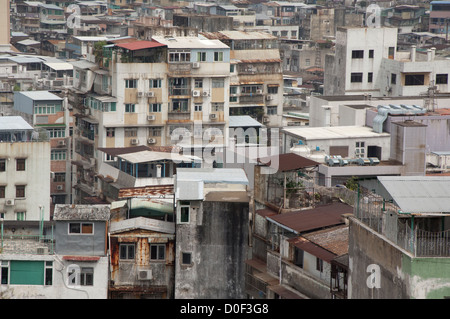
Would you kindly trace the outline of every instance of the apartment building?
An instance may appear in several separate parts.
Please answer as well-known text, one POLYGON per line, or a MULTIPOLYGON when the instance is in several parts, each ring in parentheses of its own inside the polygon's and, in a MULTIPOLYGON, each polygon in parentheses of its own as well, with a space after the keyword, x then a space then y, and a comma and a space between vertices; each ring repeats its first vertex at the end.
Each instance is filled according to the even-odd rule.
POLYGON ((448 30, 448 26, 450 15, 450 1, 430 1, 429 28, 429 32, 448 35, 449 31, 448 30))
POLYGON ((73 123, 71 113, 63 99, 57 95, 47 91, 23 91, 14 93, 14 109, 17 113, 22 115, 31 124, 37 129, 41 129, 49 135, 51 151, 50 156, 52 177, 51 182, 51 197, 52 199, 51 212, 53 212, 54 204, 67 204, 71 202, 71 167, 70 163, 71 149, 71 138, 73 127, 73 123))
POLYGON ((283 106, 283 80, 281 60, 278 42, 278 38, 264 32, 222 31, 218 32, 202 33, 206 38, 219 40, 230 47, 231 64, 230 69, 231 76, 229 90, 230 115, 250 115, 268 127, 277 127, 281 126, 283 106))
MULTIPOLYGON (((196 37, 154 37, 152 41, 129 39, 111 41, 94 55, 91 60, 100 62, 101 69, 95 68, 95 63, 85 60, 74 63, 75 72, 74 89, 70 94, 69 101, 76 109, 76 128, 74 136, 75 161, 80 177, 76 180, 82 180, 81 176, 87 176, 98 169, 98 162, 103 160, 97 152, 98 147, 126 147, 142 145, 157 146, 166 146, 177 145, 188 153, 195 149, 201 150, 205 145, 211 143, 218 147, 224 145, 223 137, 228 121, 229 112, 230 54, 229 47, 217 40, 209 40, 196 37)), ((86 186, 92 196, 94 192, 92 183, 86 186)))
POLYGON ((348 28, 338 28, 336 40, 336 50, 334 56, 330 55, 326 57, 324 87, 324 95, 361 94, 365 93, 375 96, 409 96, 427 94, 430 89, 442 92, 449 92, 448 71, 450 64, 449 60, 436 55, 435 48, 428 48, 425 55, 417 51, 415 46, 411 46, 409 51, 397 51, 397 28, 390 28, 386 27, 378 28, 367 27, 363 28, 348 28))
POLYGON ((33 134, 34 130, 22 117, 16 116, 1 116, 0 121, 0 207, 1 216, 4 220, 37 221, 50 221, 50 205, 51 201, 50 194, 50 151, 51 147, 46 134, 33 134))

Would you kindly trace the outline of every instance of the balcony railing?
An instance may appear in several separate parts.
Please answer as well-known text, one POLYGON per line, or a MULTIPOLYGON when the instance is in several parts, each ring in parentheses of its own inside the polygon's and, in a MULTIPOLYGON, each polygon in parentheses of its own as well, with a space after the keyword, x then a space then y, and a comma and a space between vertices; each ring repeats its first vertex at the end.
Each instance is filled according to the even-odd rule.
POLYGON ((0 252, 2 254, 25 254, 46 255, 54 253, 54 241, 53 236, 49 235, 45 235, 41 236, 37 235, 3 235, 0 240, 1 241, 0 252))

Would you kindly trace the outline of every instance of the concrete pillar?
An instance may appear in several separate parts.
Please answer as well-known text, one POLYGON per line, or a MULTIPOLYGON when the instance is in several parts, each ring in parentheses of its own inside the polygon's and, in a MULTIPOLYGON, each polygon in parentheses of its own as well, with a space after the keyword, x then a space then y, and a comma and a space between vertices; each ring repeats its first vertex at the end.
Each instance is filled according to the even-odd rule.
POLYGON ((157 172, 157 178, 161 178, 161 170, 162 166, 161 164, 157 164, 156 166, 157 172))
POLYGON ((416 46, 414 45, 411 46, 411 51, 410 58, 411 62, 415 62, 416 60, 416 46))

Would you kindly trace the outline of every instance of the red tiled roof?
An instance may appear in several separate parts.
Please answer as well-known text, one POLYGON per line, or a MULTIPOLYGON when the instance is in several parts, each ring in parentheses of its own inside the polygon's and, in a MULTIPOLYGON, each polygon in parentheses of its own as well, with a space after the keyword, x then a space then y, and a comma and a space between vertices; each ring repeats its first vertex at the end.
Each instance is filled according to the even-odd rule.
POLYGON ((117 44, 116 46, 132 51, 145 49, 159 47, 163 47, 167 45, 151 40, 153 41, 137 41, 125 43, 117 44))

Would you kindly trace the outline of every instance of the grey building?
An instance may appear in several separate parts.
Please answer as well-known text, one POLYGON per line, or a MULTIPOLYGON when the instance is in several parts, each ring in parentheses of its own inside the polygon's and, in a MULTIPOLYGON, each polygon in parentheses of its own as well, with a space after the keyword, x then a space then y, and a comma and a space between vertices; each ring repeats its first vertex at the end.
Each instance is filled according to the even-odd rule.
POLYGON ((245 297, 245 287, 244 282, 246 254, 248 250, 249 234, 249 198, 247 192, 248 179, 242 169, 178 169, 175 182, 176 221, 175 294, 175 299, 193 298, 236 299, 245 297))

